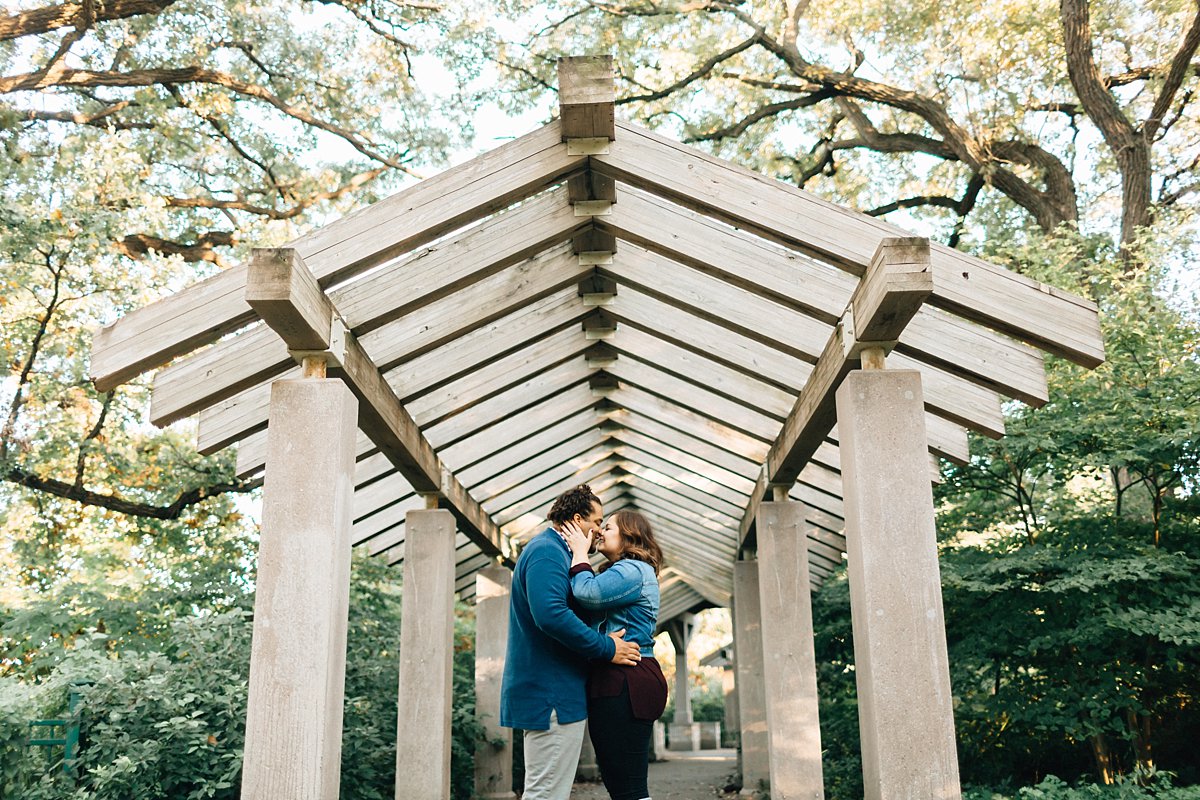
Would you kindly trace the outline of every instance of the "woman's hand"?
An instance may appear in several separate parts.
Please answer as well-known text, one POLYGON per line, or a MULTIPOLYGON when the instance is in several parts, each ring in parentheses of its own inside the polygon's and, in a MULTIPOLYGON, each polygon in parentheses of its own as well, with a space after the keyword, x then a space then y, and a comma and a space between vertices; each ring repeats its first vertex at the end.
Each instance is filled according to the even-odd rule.
POLYGON ((563 522, 563 533, 572 552, 573 558, 572 564, 587 563, 592 540, 590 532, 585 534, 581 528, 571 521, 563 522))

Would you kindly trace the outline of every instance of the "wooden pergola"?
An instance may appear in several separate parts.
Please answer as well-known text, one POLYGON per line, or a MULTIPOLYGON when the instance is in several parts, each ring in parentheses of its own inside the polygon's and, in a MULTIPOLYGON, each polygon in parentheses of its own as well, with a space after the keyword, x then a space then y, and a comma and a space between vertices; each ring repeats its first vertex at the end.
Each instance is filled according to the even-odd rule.
MULTIPOLYGON (((198 448, 208 454, 236 444, 239 476, 266 481, 243 797, 336 797, 346 586, 350 545, 405 566, 398 798, 446 797, 437 765, 448 759, 448 637, 454 595, 479 599, 481 675, 495 675, 507 621, 505 573, 520 543, 541 530, 549 503, 571 485, 589 482, 610 511, 631 507, 650 517, 664 551, 661 627, 705 607, 734 605, 744 776, 771 780, 772 797, 810 797, 816 671, 775 662, 812 654, 808 593, 849 556, 857 645, 867 646, 871 589, 912 555, 907 591, 923 575, 925 606, 901 627, 927 625, 945 657, 939 594, 934 619, 923 619, 938 589, 929 494, 941 459, 965 463, 968 431, 1002 437, 1005 398, 1037 406, 1047 401, 1044 352, 1093 368, 1104 360, 1094 304, 615 119, 611 58, 579 57, 560 62, 560 120, 275 249, 256 249, 249 261, 130 314, 96 334, 90 370, 102 392, 155 368, 151 419, 161 426, 198 413, 198 448), (298 686, 306 669, 321 699, 282 712, 281 686, 298 686), (284 721, 313 732, 303 745, 271 735, 284 721), (440 719, 447 729, 407 736, 404 721, 440 719), (328 668, 289 668, 282 662, 319 652, 328 668), (303 642, 286 631, 328 616, 303 642), (411 656, 432 641, 440 662, 411 656), (307 765, 282 784, 280 764, 307 765), (902 394, 871 399, 883 380, 902 394), (758 703, 746 695, 755 673, 762 686, 758 703), (757 554, 776 579, 759 582, 757 554)), ((878 747, 877 798, 904 781, 885 766, 902 757, 864 729, 864 749, 878 747)), ((506 797, 502 773, 480 778, 484 794, 506 797)), ((940 796, 952 778, 923 757, 940 796)), ((495 690, 481 677, 481 709, 495 690)), ((480 758, 493 772, 503 753, 480 758)))

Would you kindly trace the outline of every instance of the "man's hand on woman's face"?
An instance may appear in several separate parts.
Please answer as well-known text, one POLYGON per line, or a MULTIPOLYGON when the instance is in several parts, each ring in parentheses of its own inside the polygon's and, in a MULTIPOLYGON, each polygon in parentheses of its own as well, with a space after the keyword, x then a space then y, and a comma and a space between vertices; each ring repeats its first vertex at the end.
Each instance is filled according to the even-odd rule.
POLYGON ((563 522, 563 533, 576 561, 582 560, 586 562, 591 546, 592 536, 590 532, 586 533, 573 521, 563 522))

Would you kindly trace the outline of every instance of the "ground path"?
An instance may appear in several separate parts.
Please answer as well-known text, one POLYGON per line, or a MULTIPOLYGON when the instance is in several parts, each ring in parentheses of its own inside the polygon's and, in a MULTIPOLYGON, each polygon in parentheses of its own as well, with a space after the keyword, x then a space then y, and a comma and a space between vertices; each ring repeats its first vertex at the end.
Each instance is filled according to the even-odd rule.
MULTIPOLYGON (((664 760, 649 764, 649 787, 652 800, 699 800, 706 798, 723 797, 722 790, 729 782, 736 768, 736 751, 732 749, 722 749, 691 752, 667 752, 664 760)), ((577 783, 573 788, 570 800, 608 800, 608 795, 601 783, 577 783)))

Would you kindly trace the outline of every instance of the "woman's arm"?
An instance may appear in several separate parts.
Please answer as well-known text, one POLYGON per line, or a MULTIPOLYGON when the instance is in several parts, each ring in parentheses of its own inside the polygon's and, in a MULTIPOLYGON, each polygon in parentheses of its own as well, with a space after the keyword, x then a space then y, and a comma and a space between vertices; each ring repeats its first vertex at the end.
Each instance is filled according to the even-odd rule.
POLYGON ((631 605, 640 599, 642 586, 642 574, 636 563, 629 560, 621 560, 612 565, 606 572, 596 574, 588 568, 575 572, 570 580, 572 593, 581 606, 590 610, 604 610, 631 605))

